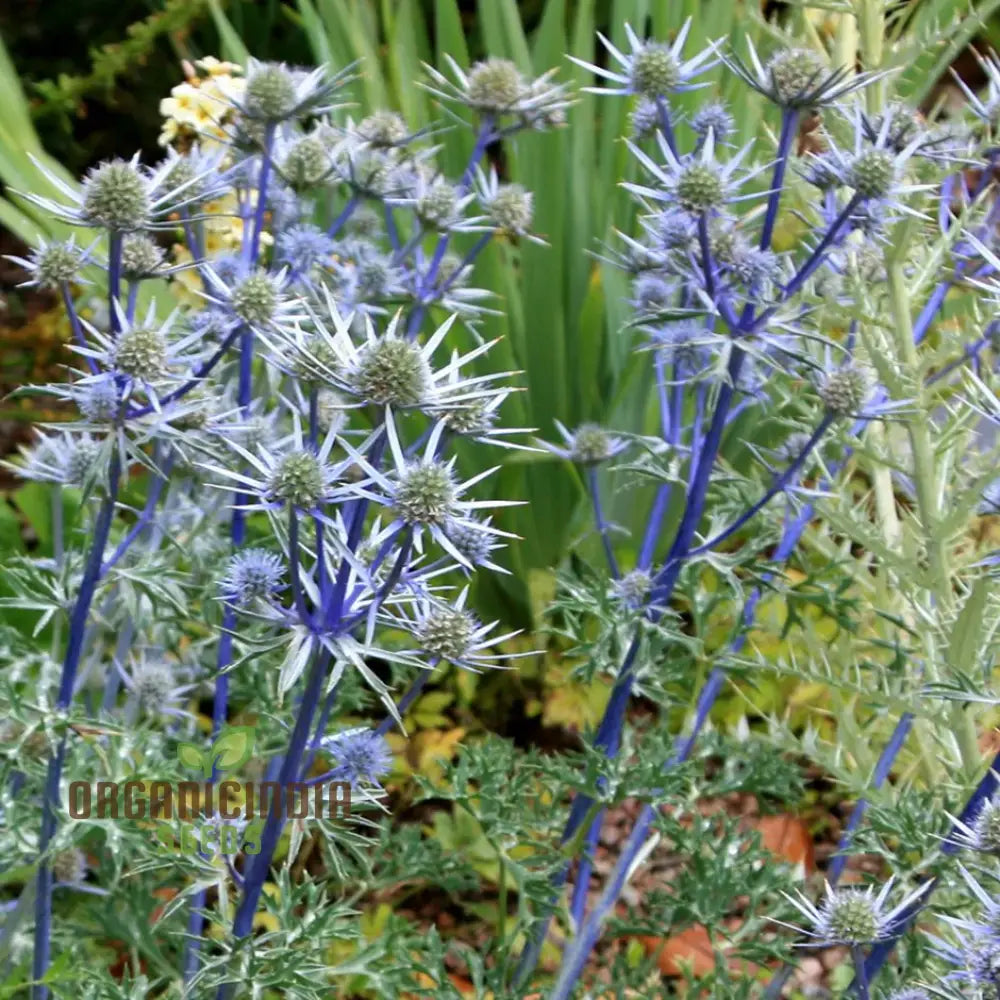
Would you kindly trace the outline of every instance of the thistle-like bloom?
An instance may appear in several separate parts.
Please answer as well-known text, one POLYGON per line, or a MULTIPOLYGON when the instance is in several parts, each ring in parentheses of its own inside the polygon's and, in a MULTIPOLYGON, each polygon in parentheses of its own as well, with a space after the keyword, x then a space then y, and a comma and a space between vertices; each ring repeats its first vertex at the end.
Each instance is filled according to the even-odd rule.
POLYGON ((218 274, 217 261, 210 265, 203 265, 201 272, 206 280, 208 290, 205 296, 215 307, 226 311, 234 320, 242 323, 258 333, 285 326, 307 318, 301 310, 301 301, 286 296, 289 280, 287 268, 273 275, 262 269, 258 269, 247 275, 238 276, 230 285, 218 274))
POLYGON ((480 219, 464 219, 464 211, 474 199, 474 195, 470 193, 463 194, 456 185, 444 178, 422 170, 417 173, 414 185, 405 195, 387 198, 387 203, 411 209, 423 227, 436 232, 467 231, 480 219))
POLYGON ((488 175, 478 169, 476 176, 476 194, 484 214, 484 224, 469 222, 465 228, 469 231, 487 231, 491 229, 507 239, 524 239, 541 246, 548 245, 541 238, 531 233, 531 227, 534 215, 533 194, 517 183, 500 183, 495 167, 491 167, 488 175))
POLYGON ((220 587, 224 600, 236 605, 245 606, 258 599, 267 599, 279 588, 284 572, 284 561, 278 554, 259 548, 246 548, 232 555, 220 587))
POLYGON ((838 417, 855 417, 860 413, 871 391, 870 379, 866 371, 858 366, 850 363, 827 374, 818 390, 820 398, 827 412, 838 417))
POLYGON ((246 84, 241 96, 231 97, 231 103, 246 119, 266 125, 271 125, 305 116, 321 114, 332 109, 331 99, 334 93, 350 79, 354 67, 347 67, 331 77, 325 67, 320 67, 309 72, 290 68, 283 64, 262 62, 251 59, 247 67, 246 84))
MULTIPOLYGON (((953 824, 953 831, 949 839, 949 843, 981 853, 1000 857, 1000 796, 985 800, 974 818, 968 823, 948 814, 953 824)), ((996 498, 1000 502, 1000 492, 996 498)))
POLYGON ((24 480, 53 483, 62 485, 81 486, 100 478, 108 456, 101 443, 89 434, 60 431, 46 436, 39 432, 36 441, 31 447, 19 446, 22 459, 22 464, 15 464, 5 461, 0 462, 0 466, 8 469, 24 480))
POLYGON ((715 136, 709 132, 698 153, 677 157, 659 132, 656 139, 665 163, 661 166, 631 142, 626 143, 638 160, 661 186, 656 188, 625 182, 624 187, 634 193, 657 202, 664 202, 693 217, 718 213, 730 202, 742 200, 755 195, 736 195, 738 188, 766 168, 762 165, 746 173, 740 173, 741 163, 751 150, 750 144, 737 152, 724 164, 715 159, 715 136))
POLYGON ((872 944, 885 938, 893 928, 898 917, 929 888, 929 882, 917 888, 894 907, 888 907, 887 902, 895 880, 890 878, 877 894, 872 885, 864 889, 853 887, 835 889, 827 883, 825 897, 818 907, 800 892, 793 896, 783 893, 807 920, 810 926, 803 928, 777 921, 812 939, 804 946, 855 945, 872 944))
POLYGON ((1000 60, 994 52, 983 56, 973 48, 973 53, 982 72, 986 79, 986 94, 981 96, 972 90, 952 68, 951 72, 953 79, 963 93, 966 105, 973 114, 987 125, 995 125, 1000 109, 1000 60))
POLYGON ((292 273, 298 277, 308 276, 314 267, 321 264, 329 264, 333 256, 336 244, 324 231, 310 224, 303 224, 286 229, 278 235, 276 242, 276 259, 290 268, 292 273))
POLYGON ((171 167, 162 165, 154 170, 141 166, 138 153, 129 161, 118 159, 106 161, 93 168, 84 178, 80 188, 72 188, 32 157, 33 163, 66 200, 62 202, 30 193, 22 193, 24 197, 58 219, 76 226, 97 228, 118 234, 145 230, 172 229, 177 224, 170 218, 191 201, 186 191, 198 183, 199 177, 188 178, 180 184, 174 183, 169 176, 171 167))
POLYGON ((258 442, 254 452, 231 440, 229 445, 251 467, 245 471, 238 471, 218 465, 204 464, 203 468, 232 481, 224 485, 209 484, 219 489, 240 491, 248 495, 249 502, 238 504, 242 510, 273 510, 288 507, 326 519, 321 508, 335 497, 338 482, 346 470, 346 464, 331 465, 328 460, 337 436, 328 433, 318 451, 313 451, 304 440, 300 423, 296 420, 291 434, 272 448, 258 442))
POLYGON ((455 457, 443 462, 438 456, 445 425, 441 422, 436 423, 428 437, 422 458, 411 459, 404 455, 393 419, 386 419, 385 428, 394 468, 388 475, 373 467, 361 453, 342 440, 342 445, 367 478, 346 490, 388 508, 391 517, 380 535, 371 541, 377 545, 404 529, 409 531, 419 549, 425 533, 463 566, 470 566, 466 556, 452 543, 449 533, 456 527, 497 535, 497 530, 471 516, 478 510, 520 505, 518 501, 475 501, 462 498, 469 488, 496 472, 499 466, 484 471, 463 482, 457 482, 454 471, 455 457))
POLYGON ((600 40, 611 56, 622 68, 618 71, 608 69, 571 56, 571 61, 618 86, 592 87, 583 88, 586 92, 614 95, 636 94, 652 100, 666 98, 672 93, 692 90, 705 84, 693 83, 694 78, 717 65, 716 53, 719 43, 714 43, 689 60, 683 60, 681 53, 692 24, 690 17, 683 25, 672 44, 640 39, 629 24, 624 27, 631 51, 626 55, 604 36, 598 33, 600 40))
POLYGON ((496 667, 500 661, 534 654, 530 652, 499 654, 487 652, 521 633, 517 630, 498 636, 490 636, 499 622, 483 625, 476 616, 466 609, 468 587, 464 587, 454 604, 431 598, 418 600, 412 622, 401 618, 399 624, 410 629, 419 643, 419 651, 436 662, 445 661, 475 672, 496 667))
POLYGON ((60 289, 64 284, 82 282, 81 271, 89 261, 90 250, 80 247, 75 240, 75 235, 71 235, 67 241, 42 241, 37 247, 30 249, 28 258, 11 255, 3 255, 9 260, 21 266, 29 275, 29 279, 20 283, 17 287, 38 287, 44 289, 60 289))
POLYGON ((629 443, 592 423, 584 423, 571 432, 557 419, 555 424, 565 443, 563 447, 542 441, 538 442, 541 447, 563 459, 584 465, 596 465, 610 460, 626 449, 629 443))
POLYGON ((176 717, 191 717, 189 713, 178 706, 196 685, 189 683, 178 683, 182 678, 182 673, 175 665, 161 656, 143 653, 132 662, 130 670, 126 671, 116 661, 115 666, 137 707, 150 715, 157 714, 176 717))
POLYGON ((748 46, 751 66, 746 66, 735 54, 725 60, 729 68, 754 89, 780 107, 788 109, 813 110, 832 104, 876 79, 879 74, 867 73, 856 74, 844 67, 831 69, 823 55, 813 49, 787 48, 778 51, 763 65, 753 44, 748 38, 748 46))
POLYGON ((392 770, 393 754, 385 738, 375 731, 367 728, 356 728, 323 737, 320 743, 321 749, 332 757, 335 763, 330 776, 332 780, 349 782, 353 790, 362 784, 381 788, 380 780, 392 770))
POLYGON ((539 128, 560 124, 565 110, 570 104, 566 85, 551 82, 556 70, 551 70, 532 81, 526 79, 515 64, 509 60, 493 57, 475 64, 466 72, 450 56, 446 54, 445 60, 454 78, 454 82, 431 65, 423 64, 433 84, 420 84, 423 88, 445 102, 463 104, 479 114, 495 117, 514 116, 525 126, 539 128))

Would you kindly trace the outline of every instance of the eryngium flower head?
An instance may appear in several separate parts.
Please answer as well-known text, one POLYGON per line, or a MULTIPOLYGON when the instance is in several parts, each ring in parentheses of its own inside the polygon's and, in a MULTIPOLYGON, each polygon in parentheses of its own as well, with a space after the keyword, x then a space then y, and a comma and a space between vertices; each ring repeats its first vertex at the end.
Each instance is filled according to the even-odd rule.
POLYGON ((445 179, 437 179, 428 185, 416 200, 414 210, 421 222, 428 227, 437 230, 446 230, 455 224, 461 216, 460 205, 462 197, 457 188, 445 179))
POLYGON ((426 359, 418 346, 409 341, 394 337, 386 337, 367 344, 361 353, 357 367, 351 378, 351 387, 359 396, 371 403, 401 407, 417 406, 422 402, 430 386, 431 372, 426 359))
POLYGON ((300 139, 289 148, 281 165, 281 172, 285 180, 293 189, 301 191, 322 184, 332 172, 332 162, 330 154, 324 142, 316 135, 309 135, 300 139))
POLYGON ((83 249, 75 244, 74 238, 64 241, 44 242, 30 251, 27 259, 9 255, 9 259, 25 268, 31 276, 28 281, 21 283, 21 286, 35 286, 45 289, 58 289, 64 284, 76 280, 86 260, 86 255, 83 249))
POLYGON ((256 66, 248 77, 242 101, 244 113, 251 118, 267 122, 276 122, 284 120, 292 116, 297 104, 297 97, 295 79, 287 67, 281 64, 265 63, 256 66))
POLYGON ((659 125, 659 109, 655 101, 648 98, 641 98, 636 104, 629 116, 630 130, 633 139, 639 140, 646 138, 652 134, 659 125))
POLYGON ((231 300, 232 311, 249 326, 266 326, 273 318, 279 302, 279 293, 274 279, 265 271, 261 269, 243 279, 233 288, 231 300))
POLYGON ((313 225, 303 224, 285 230, 278 235, 276 242, 277 259, 286 264, 299 275, 305 275, 317 264, 328 261, 333 256, 335 243, 324 231, 313 225))
POLYGON ((503 235, 510 236, 522 235, 530 229, 533 218, 533 196, 519 183, 502 184, 484 206, 488 219, 503 235))
POLYGON ((90 224, 118 233, 130 232, 144 228, 150 219, 151 203, 148 180, 140 173, 137 163, 118 159, 102 163, 92 169, 83 181, 81 214, 84 220, 90 224))
POLYGON ((82 486, 98 474, 101 455, 101 443, 88 434, 82 434, 65 431, 45 436, 39 433, 37 442, 31 447, 19 447, 24 462, 20 465, 3 462, 3 466, 9 469, 21 478, 30 481, 49 482, 65 485, 82 486))
POLYGON ((389 110, 379 110, 361 120, 354 131, 365 142, 375 147, 390 148, 405 144, 410 139, 410 132, 406 121, 399 113, 389 110))
POLYGON ((380 780, 392 769, 392 753, 384 737, 372 729, 353 729, 324 738, 321 742, 322 749, 333 757, 336 762, 331 775, 331 779, 349 782, 353 788, 363 783, 380 787, 380 780))
POLYGON ((733 130, 734 124, 733 119, 722 103, 718 102, 713 102, 703 106, 692 118, 691 125, 696 134, 702 139, 706 138, 711 130, 716 141, 723 142, 729 137, 733 130))
POLYGON ((821 54, 815 50, 802 48, 789 48, 777 51, 764 66, 761 62, 753 44, 748 40, 750 66, 745 66, 737 57, 727 57, 727 65, 750 86, 782 108, 812 110, 831 104, 875 79, 877 74, 867 73, 852 75, 846 68, 830 69, 821 54))
POLYGON ((625 449, 626 443, 594 423, 586 423, 579 425, 575 431, 571 432, 559 421, 554 421, 565 442, 565 446, 561 447, 544 442, 539 442, 545 449, 565 459, 585 465, 595 465, 610 459, 625 449))
POLYGON ((121 275, 127 280, 138 280, 155 275, 164 264, 165 252, 150 237, 141 233, 132 233, 123 237, 121 252, 121 275))
POLYGON ((418 621, 416 635, 422 650, 431 656, 444 660, 460 660, 467 652, 474 635, 481 625, 474 615, 462 608, 442 604, 434 606, 432 610, 418 621))
POLYGON ((693 162, 684 166, 676 180, 675 192, 679 205, 691 214, 700 214, 720 208, 725 202, 725 188, 719 171, 714 165, 701 162, 693 162))
POLYGON ((819 387, 819 396, 826 410, 835 416, 843 417, 857 415, 869 396, 869 381, 867 373, 859 367, 849 365, 830 373, 819 387))
POLYGON ((113 376, 109 375, 104 378, 83 384, 74 395, 78 407, 82 416, 91 423, 108 423, 116 417, 120 408, 120 396, 113 376))
POLYGON ((875 148, 867 150, 854 157, 850 164, 847 174, 847 182, 854 190, 858 197, 865 199, 877 199, 887 197, 894 188, 898 171, 895 157, 890 151, 875 148))
POLYGON ((710 46, 686 62, 680 57, 692 23, 688 18, 672 44, 640 39, 630 25, 624 25, 630 50, 626 55, 601 34, 597 36, 621 69, 615 70, 570 57, 575 63, 618 86, 583 88, 589 92, 607 94, 634 94, 653 99, 662 99, 675 92, 688 91, 700 85, 690 83, 694 77, 715 65, 716 43, 710 46))
POLYGON ((452 516, 457 497, 454 479, 450 467, 438 461, 426 460, 411 463, 402 471, 392 497, 392 511, 403 523, 409 525, 444 525, 452 516))
POLYGON ((955 827, 955 833, 952 838, 952 842, 964 848, 1000 857, 1000 798, 996 797, 985 801, 973 820, 967 823, 952 817, 955 827))
MULTIPOLYGON (((503 572, 507 572, 491 562, 491 554, 499 545, 494 534, 487 530, 481 530, 479 523, 471 519, 465 523, 458 521, 445 525, 445 533, 452 546, 461 554, 470 567, 484 566, 503 572)), ((488 518, 483 524, 483 529, 489 529, 490 520, 488 518)))
POLYGON ((149 327, 141 326, 122 330, 113 348, 112 357, 115 370, 138 382, 154 382, 164 374, 167 368, 168 348, 166 338, 160 330, 149 327))
POLYGON ((527 88, 527 83, 517 66, 510 60, 495 57, 491 57, 473 65, 467 73, 466 98, 469 105, 476 110, 497 113, 503 113, 517 104, 527 88))
POLYGON ((323 498, 328 488, 328 479, 324 472, 323 464, 317 456, 310 451, 302 450, 292 452, 280 459, 273 472, 268 487, 268 495, 272 500, 304 509, 314 508, 323 498))
POLYGON ((221 583, 221 589, 224 599, 234 604, 245 605, 259 598, 267 598, 278 588, 284 571, 284 563, 279 555, 260 548, 247 548, 237 553, 230 559, 226 573, 221 583))
POLYGON ((86 858, 82 851, 76 848, 69 848, 56 853, 53 857, 51 863, 52 873, 56 882, 66 885, 75 885, 83 882, 86 877, 88 867, 86 858))
POLYGON ((647 602, 652 584, 652 578, 649 573, 641 569, 634 569, 613 583, 613 595, 628 608, 634 610, 641 608, 647 602))

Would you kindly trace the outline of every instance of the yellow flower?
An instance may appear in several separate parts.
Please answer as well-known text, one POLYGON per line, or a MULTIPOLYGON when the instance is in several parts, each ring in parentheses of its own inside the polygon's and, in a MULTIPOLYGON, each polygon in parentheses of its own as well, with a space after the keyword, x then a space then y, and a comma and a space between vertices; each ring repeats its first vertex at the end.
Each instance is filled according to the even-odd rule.
POLYGON ((230 75, 242 73, 242 67, 235 63, 220 60, 216 57, 212 56, 207 56, 202 59, 196 60, 195 65, 199 68, 204 70, 211 76, 230 75))

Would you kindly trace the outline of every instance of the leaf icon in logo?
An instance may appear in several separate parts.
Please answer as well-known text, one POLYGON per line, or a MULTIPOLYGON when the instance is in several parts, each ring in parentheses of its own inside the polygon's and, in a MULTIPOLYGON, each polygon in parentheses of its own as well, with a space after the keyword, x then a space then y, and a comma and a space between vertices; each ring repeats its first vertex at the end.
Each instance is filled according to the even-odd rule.
POLYGON ((214 767, 220 770, 233 770, 247 761, 252 755, 254 742, 255 730, 253 726, 239 726, 237 727, 227 727, 213 743, 211 751, 211 757, 214 767))
POLYGON ((192 769, 204 771, 207 764, 210 776, 211 758, 206 759, 201 747, 192 743, 183 742, 178 745, 178 759, 185 766, 192 769))

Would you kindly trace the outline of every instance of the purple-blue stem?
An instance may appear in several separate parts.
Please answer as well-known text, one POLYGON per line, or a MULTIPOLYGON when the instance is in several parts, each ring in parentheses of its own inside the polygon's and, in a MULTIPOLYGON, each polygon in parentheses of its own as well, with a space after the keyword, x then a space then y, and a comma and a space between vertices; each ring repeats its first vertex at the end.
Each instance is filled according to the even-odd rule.
MULTIPOLYGON (((70 705, 83 646, 83 639, 95 591, 100 579, 102 563, 110 532, 120 483, 121 469, 120 454, 117 448, 112 450, 108 474, 108 492, 101 505, 94 528, 93 540, 70 618, 69 634, 55 706, 56 713, 64 713, 70 705)), ((42 824, 39 839, 39 855, 35 907, 35 929, 32 974, 36 984, 32 989, 32 1000, 47 1000, 48 988, 40 983, 48 971, 51 942, 52 871, 46 855, 57 826, 57 812, 67 735, 65 731, 61 735, 56 753, 49 762, 43 797, 42 824)))
POLYGON ((657 97, 656 101, 659 129, 672 154, 678 158, 678 151, 675 135, 668 105, 662 97, 657 97))
POLYGON ((267 205, 268 186, 272 167, 272 156, 276 127, 272 122, 266 125, 262 155, 262 161, 258 181, 258 194, 255 209, 251 242, 244 245, 246 260, 251 268, 257 265, 267 205))
POLYGON ((143 509, 132 527, 118 545, 112 554, 104 563, 101 569, 102 578, 123 557, 133 543, 149 525, 153 518, 161 495, 170 473, 174 459, 173 452, 166 457, 163 463, 163 468, 160 472, 152 474, 152 483, 143 509))
POLYGON ((760 241, 760 250, 770 249, 774 228, 777 218, 787 165, 793 141, 796 135, 799 113, 796 109, 783 109, 777 154, 760 241))
MULTIPOLYGON (((326 595, 328 585, 325 560, 324 541, 324 525, 322 520, 319 516, 313 518, 314 524, 316 559, 317 584, 319 590, 321 606, 326 595)), ((309 402, 309 445, 314 452, 318 451, 319 427, 319 414, 318 387, 314 386, 310 389, 309 402)))
POLYGON ((289 572, 295 609, 301 624, 311 629, 313 625, 313 621, 306 604, 301 584, 299 554, 299 529, 298 516, 294 506, 289 505, 289 557, 290 563, 289 572))
MULTIPOLYGON (((69 319, 74 340, 78 346, 86 347, 86 342, 68 283, 62 282, 60 286, 63 303, 69 319)), ((97 374, 99 370, 96 360, 89 356, 83 356, 86 364, 92 374, 97 374)))
POLYGON ((611 576, 616 580, 620 577, 619 567, 613 549, 609 532, 609 526, 605 518, 600 496, 600 489, 597 467, 591 464, 586 470, 586 479, 593 510, 596 529, 599 533, 611 576))
POLYGON ((120 320, 117 307, 119 299, 121 275, 121 263, 123 234, 118 232, 110 232, 109 237, 108 276, 108 301, 110 329, 113 337, 121 331, 120 320))
POLYGON ((350 198, 335 219, 327 231, 327 235, 331 238, 335 238, 353 214, 360 202, 360 195, 354 194, 350 198))

